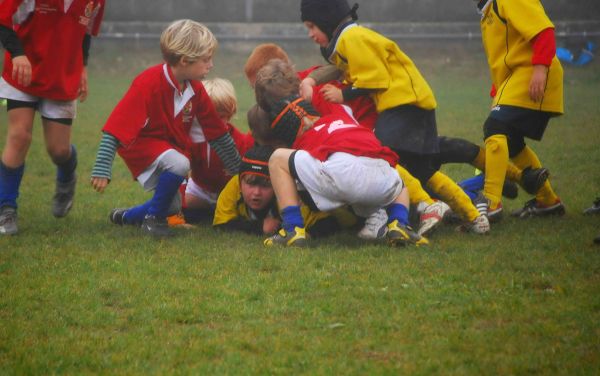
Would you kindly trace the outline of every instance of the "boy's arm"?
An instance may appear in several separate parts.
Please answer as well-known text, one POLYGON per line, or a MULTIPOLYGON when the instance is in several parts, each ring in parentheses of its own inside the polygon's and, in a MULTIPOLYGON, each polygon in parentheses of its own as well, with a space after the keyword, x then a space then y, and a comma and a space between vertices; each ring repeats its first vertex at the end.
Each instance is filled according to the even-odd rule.
POLYGON ((330 81, 342 79, 343 75, 343 71, 339 70, 334 64, 330 64, 328 65, 322 66, 314 70, 305 78, 301 81, 299 93, 305 100, 310 101, 312 100, 314 87, 325 83, 330 81))
POLYGON ((546 84, 548 70, 556 53, 556 45, 554 32, 554 28, 546 28, 534 37, 531 41, 533 52, 532 61, 533 67, 533 71, 529 87, 529 94, 531 99, 535 102, 541 101, 544 95, 546 84))
POLYGON ((315 85, 319 85, 324 84, 330 81, 343 79, 343 71, 336 66, 332 64, 328 64, 320 67, 314 70, 309 74, 307 78, 311 78, 315 81, 315 85))
POLYGON ((229 133, 222 134, 222 136, 212 140, 207 141, 211 147, 217 154, 221 160, 226 170, 230 175, 234 175, 238 173, 241 161, 241 157, 232 137, 229 133))
POLYGON ((20 84, 24 86, 30 86, 32 75, 32 69, 30 61, 25 54, 23 46, 17 35, 13 29, 3 24, 0 24, 0 41, 4 47, 11 55, 13 68, 12 71, 12 79, 17 81, 20 84))
POLYGON ((91 175, 91 183, 94 189, 99 192, 102 193, 110 181, 111 177, 112 166, 117 149, 119 145, 119 141, 109 133, 103 132, 103 136, 100 143, 91 175))

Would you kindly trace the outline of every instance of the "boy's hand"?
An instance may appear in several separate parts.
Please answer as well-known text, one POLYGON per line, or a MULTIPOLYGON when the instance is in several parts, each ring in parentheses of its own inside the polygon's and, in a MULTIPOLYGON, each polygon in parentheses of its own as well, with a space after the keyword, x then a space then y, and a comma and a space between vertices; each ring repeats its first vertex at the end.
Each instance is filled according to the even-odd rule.
POLYGON ((320 91, 322 94, 324 99, 328 101, 329 102, 336 103, 340 104, 343 103, 343 97, 342 90, 335 86, 330 84, 326 84, 320 91))
POLYGON ((547 79, 548 67, 544 65, 534 65, 529 87, 529 95, 531 100, 535 102, 540 102, 543 97, 547 79))
POLYGON ((110 181, 109 179, 100 177, 92 177, 91 179, 91 183, 92 187, 98 192, 102 194, 105 189, 109 183, 110 181))
POLYGON ((17 83, 21 85, 26 87, 30 85, 32 76, 32 69, 31 64, 28 58, 24 55, 20 55, 12 59, 13 68, 12 73, 12 79, 17 81, 17 83))
POLYGON ((84 102, 86 99, 88 95, 88 79, 87 70, 85 66, 84 65, 82 72, 81 79, 78 92, 78 97, 80 102, 84 102))
POLYGON ((279 228, 281 224, 280 220, 271 216, 266 216, 263 221, 263 233, 269 235, 267 234, 272 234, 276 232, 279 228))
POLYGON ((313 91, 315 84, 316 86, 316 81, 312 78, 308 77, 304 79, 303 79, 300 84, 299 91, 300 95, 307 101, 312 101, 313 91))

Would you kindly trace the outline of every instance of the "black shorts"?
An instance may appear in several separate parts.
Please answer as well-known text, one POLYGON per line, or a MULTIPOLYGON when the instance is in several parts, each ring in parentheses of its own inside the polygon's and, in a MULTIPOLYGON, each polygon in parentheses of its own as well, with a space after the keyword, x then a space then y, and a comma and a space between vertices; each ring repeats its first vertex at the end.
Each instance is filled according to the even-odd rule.
POLYGON ((535 140, 541 140, 544 134, 550 118, 559 114, 529 109, 514 106, 500 105, 495 107, 490 113, 489 117, 502 123, 505 127, 505 131, 495 130, 490 130, 484 129, 485 134, 485 138, 490 136, 489 132, 503 134, 508 136, 529 138, 535 140))
POLYGON ((388 146, 393 150, 399 152, 405 152, 420 155, 437 155, 439 152, 437 128, 435 114, 435 110, 426 110, 413 105, 402 105, 384 111, 379 114, 375 126, 375 134, 384 146, 388 146))

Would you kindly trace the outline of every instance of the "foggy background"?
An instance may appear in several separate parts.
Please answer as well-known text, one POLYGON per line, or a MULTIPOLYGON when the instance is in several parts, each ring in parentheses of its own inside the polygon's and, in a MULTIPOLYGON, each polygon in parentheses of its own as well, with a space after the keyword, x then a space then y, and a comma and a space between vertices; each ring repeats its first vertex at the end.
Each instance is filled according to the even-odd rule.
MULTIPOLYGON (((254 39, 263 40, 306 39, 306 34, 300 21, 300 0, 171 0, 108 0, 106 6, 105 21, 101 35, 106 38, 156 38, 167 23, 175 19, 188 18, 207 24, 219 39, 254 39)), ((479 34, 478 17, 473 0, 373 0, 358 2, 360 6, 358 13, 360 22, 377 30, 392 38, 463 38, 479 34)), ((558 36, 600 36, 600 0, 544 0, 543 4, 550 18, 555 22, 558 36)))

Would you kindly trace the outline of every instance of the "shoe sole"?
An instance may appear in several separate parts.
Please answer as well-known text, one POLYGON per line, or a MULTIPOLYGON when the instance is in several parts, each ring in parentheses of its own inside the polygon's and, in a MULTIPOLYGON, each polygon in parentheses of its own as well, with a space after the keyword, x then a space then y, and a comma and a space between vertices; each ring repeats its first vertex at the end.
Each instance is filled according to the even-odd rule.
POLYGON ((550 209, 550 208, 544 210, 534 211, 525 211, 521 213, 512 213, 512 216, 523 219, 538 217, 561 216, 566 215, 566 210, 563 204, 559 207, 550 209))

